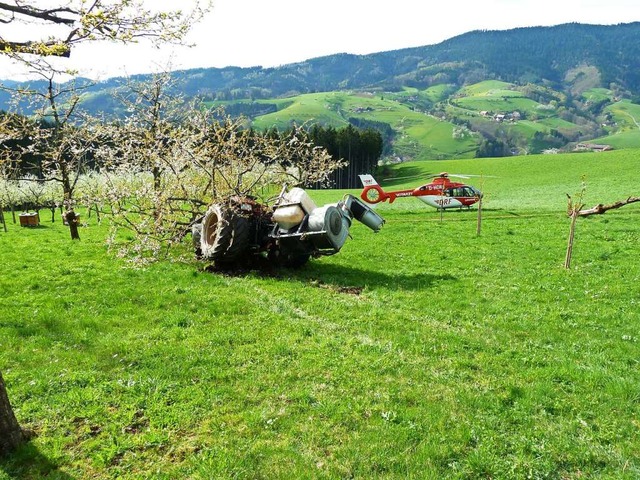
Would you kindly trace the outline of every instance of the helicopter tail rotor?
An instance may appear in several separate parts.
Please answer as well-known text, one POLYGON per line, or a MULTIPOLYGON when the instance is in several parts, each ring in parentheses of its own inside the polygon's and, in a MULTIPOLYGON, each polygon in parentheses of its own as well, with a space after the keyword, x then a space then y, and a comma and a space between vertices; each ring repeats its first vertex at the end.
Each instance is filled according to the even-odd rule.
POLYGON ((377 182, 371 174, 363 174, 359 176, 364 188, 360 196, 364 201, 370 204, 376 204, 384 201, 388 199, 391 204, 395 200, 395 196, 387 194, 377 182))

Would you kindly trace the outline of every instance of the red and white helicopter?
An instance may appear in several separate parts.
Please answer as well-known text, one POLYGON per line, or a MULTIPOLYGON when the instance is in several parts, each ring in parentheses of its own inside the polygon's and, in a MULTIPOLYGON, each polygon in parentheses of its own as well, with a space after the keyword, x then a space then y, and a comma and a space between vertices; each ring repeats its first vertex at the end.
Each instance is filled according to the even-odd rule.
POLYGON ((465 178, 470 178, 469 176, 457 175, 451 175, 445 172, 432 176, 433 180, 429 183, 425 184, 413 189, 386 192, 382 188, 370 174, 359 175, 364 188, 360 196, 366 203, 375 204, 388 200, 390 204, 400 197, 416 197, 428 205, 441 210, 455 208, 469 208, 482 198, 482 192, 472 186, 450 180, 453 176, 465 178))

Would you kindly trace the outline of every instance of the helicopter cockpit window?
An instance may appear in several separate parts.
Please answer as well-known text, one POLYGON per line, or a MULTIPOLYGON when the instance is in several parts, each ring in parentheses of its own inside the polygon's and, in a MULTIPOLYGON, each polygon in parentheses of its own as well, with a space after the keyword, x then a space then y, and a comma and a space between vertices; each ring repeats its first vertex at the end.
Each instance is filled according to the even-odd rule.
POLYGON ((468 187, 464 187, 463 189, 464 193, 463 196, 468 197, 474 197, 475 195, 475 193, 472 188, 468 187))

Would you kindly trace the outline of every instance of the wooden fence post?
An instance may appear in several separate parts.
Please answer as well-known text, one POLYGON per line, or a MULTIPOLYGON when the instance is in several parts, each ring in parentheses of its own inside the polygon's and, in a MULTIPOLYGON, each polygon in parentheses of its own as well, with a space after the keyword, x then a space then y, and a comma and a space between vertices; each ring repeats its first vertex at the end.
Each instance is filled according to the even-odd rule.
POLYGON ((482 196, 480 196, 478 202, 477 223, 477 225, 476 236, 480 236, 481 232, 482 218, 482 196))
POLYGON ((570 230, 568 242, 564 266, 565 269, 570 269, 572 253, 574 243, 575 231, 578 215, 578 211, 574 210, 570 213, 571 219, 570 230))

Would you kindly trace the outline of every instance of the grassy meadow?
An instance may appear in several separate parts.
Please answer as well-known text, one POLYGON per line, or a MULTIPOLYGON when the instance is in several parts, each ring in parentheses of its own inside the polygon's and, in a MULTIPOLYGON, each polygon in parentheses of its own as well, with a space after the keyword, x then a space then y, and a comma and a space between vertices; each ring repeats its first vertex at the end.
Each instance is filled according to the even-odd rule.
MULTIPOLYGON (((226 275, 209 272, 201 262, 167 261, 136 270, 108 253, 104 243, 107 227, 88 217, 79 242, 72 242, 65 227, 43 215, 41 228, 27 229, 8 223, 9 232, 0 231, 0 365, 18 420, 36 436, 11 457, 0 460, 0 479, 275 479, 481 479, 635 479, 640 477, 640 262, 640 204, 578 220, 572 270, 563 269, 569 222, 566 216, 566 193, 575 195, 586 182, 584 201, 588 207, 640 194, 640 151, 623 150, 603 153, 404 163, 378 179, 385 188, 416 187, 426 175, 441 172, 482 175, 467 181, 485 191, 481 236, 476 235, 477 210, 438 212, 410 198, 376 208, 387 222, 377 235, 358 222, 340 254, 314 260, 301 269, 226 275)), ((337 201, 344 191, 310 192, 318 204, 337 201)))
POLYGON ((618 149, 631 148, 637 147, 640 141, 640 106, 624 100, 607 107, 607 111, 611 114, 613 119, 620 128, 620 131, 610 135, 593 140, 594 143, 604 143, 609 144, 618 149))

